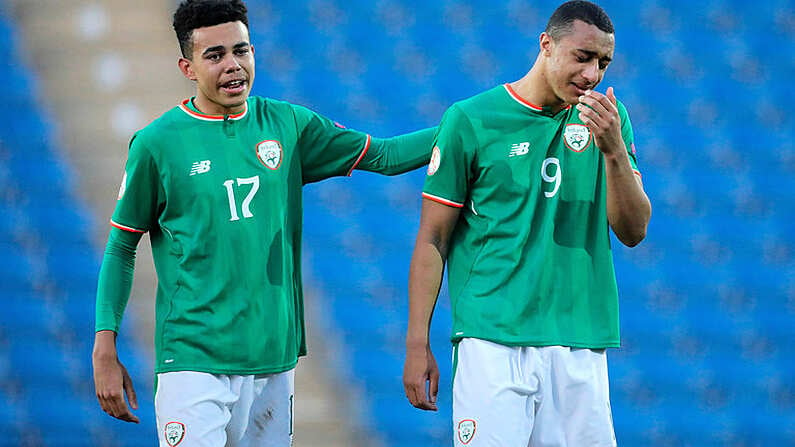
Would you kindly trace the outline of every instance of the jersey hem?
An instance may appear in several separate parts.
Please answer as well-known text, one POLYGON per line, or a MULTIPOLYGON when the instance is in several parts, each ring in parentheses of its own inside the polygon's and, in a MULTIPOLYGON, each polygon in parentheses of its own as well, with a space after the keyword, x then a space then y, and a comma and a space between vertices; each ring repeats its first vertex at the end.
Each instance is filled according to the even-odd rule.
POLYGON ((449 206, 457 208, 463 208, 463 203, 456 202, 437 196, 427 193, 423 192, 422 197, 426 198, 433 201, 449 206))
POLYGON ((155 368, 155 374, 184 371, 199 372, 214 374, 241 375, 268 374, 274 374, 284 372, 293 369, 297 366, 297 361, 270 368, 215 368, 200 366, 191 366, 181 365, 155 368))
POLYGON ((551 341, 541 341, 535 340, 531 341, 517 340, 513 340, 507 341, 489 337, 482 337, 470 335, 451 336, 451 342, 456 343, 465 338, 475 338, 507 346, 539 347, 552 346, 561 346, 582 349, 593 349, 616 348, 620 348, 620 341, 582 342, 576 342, 559 340, 551 341))

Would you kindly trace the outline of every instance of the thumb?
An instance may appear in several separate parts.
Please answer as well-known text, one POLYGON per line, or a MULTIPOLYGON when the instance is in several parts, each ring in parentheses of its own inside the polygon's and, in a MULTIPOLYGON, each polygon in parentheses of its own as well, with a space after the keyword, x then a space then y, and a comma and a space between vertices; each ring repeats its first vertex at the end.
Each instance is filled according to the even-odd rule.
POLYGON ((615 105, 617 105, 616 96, 615 96, 613 87, 608 87, 607 92, 606 90, 606 95, 611 102, 615 105))

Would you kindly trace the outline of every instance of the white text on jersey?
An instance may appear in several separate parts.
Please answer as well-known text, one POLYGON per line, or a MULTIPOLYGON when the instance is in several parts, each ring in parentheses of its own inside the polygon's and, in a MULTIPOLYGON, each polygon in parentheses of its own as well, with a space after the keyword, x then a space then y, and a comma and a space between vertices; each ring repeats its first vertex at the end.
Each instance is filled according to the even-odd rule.
POLYGON ((193 163, 191 168, 190 175, 191 176, 198 174, 202 174, 208 172, 211 168, 211 160, 205 160, 203 161, 199 161, 193 163))
POLYGON ((529 142, 523 142, 519 143, 512 144, 511 150, 509 154, 509 157, 519 156, 527 154, 529 151, 529 142))

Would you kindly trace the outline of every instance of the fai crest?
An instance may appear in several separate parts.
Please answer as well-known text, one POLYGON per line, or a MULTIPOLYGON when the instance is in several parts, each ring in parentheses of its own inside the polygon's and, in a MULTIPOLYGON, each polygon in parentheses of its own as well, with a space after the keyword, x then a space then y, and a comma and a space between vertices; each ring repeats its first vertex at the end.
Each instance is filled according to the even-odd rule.
POLYGON ((184 438, 186 430, 185 429, 185 425, 179 422, 170 422, 166 424, 164 431, 165 439, 167 444, 172 447, 176 447, 184 438))
POLYGON ((433 149, 427 171, 427 175, 431 176, 435 174, 439 167, 441 155, 439 147, 435 146, 433 149))
POLYGON ((459 422, 457 430, 458 436, 460 442, 465 445, 469 443, 473 439, 476 429, 476 424, 474 420, 470 419, 464 419, 459 422))
POLYGON ((567 125, 564 131, 564 142, 568 148, 575 152, 582 152, 589 146, 591 139, 590 129, 586 125, 572 123, 567 125))
POLYGON ((278 141, 274 140, 266 140, 259 143, 256 147, 257 156, 260 162, 266 167, 272 170, 278 169, 281 163, 283 155, 282 147, 278 141))

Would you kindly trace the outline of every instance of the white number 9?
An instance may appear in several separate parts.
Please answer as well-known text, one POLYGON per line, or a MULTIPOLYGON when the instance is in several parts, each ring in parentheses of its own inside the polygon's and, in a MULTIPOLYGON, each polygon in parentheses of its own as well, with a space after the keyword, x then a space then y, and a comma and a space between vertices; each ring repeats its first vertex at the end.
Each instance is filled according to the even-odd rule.
POLYGON ((554 183, 553 191, 545 191, 544 194, 547 198, 553 197, 559 190, 561 179, 561 171, 559 159, 552 157, 545 159, 542 164, 541 173, 542 178, 545 182, 554 183), (549 165, 555 165, 554 173, 551 177, 548 173, 549 165))

